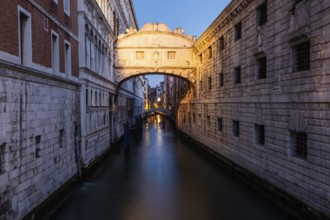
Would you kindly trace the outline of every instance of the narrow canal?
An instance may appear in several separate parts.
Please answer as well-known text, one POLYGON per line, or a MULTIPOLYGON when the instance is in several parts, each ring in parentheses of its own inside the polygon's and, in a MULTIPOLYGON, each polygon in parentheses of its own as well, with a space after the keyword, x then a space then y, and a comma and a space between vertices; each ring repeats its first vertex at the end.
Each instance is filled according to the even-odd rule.
POLYGON ((293 218, 238 180, 229 173, 223 170, 206 156, 200 154, 177 136, 172 126, 168 122, 164 127, 158 115, 148 119, 144 126, 142 134, 131 139, 129 152, 125 153, 124 151, 105 162, 99 169, 93 177, 76 189, 51 218, 55 220, 156 220, 244 220, 249 219, 258 220, 284 220, 293 218))

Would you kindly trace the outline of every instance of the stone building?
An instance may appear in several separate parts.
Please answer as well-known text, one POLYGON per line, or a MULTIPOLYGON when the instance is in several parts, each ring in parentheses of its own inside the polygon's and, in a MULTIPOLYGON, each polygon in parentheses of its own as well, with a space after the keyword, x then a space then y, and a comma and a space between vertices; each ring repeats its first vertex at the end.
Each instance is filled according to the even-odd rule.
POLYGON ((78 54, 77 9, 76 1, 62 0, 41 1, 8 1, 1 3, 0 12, 0 139, 0 219, 20 219, 34 208, 39 205, 62 185, 71 179, 77 172, 77 146, 75 141, 79 134, 80 127, 79 108, 78 58, 71 55, 78 54))
POLYGON ((134 124, 134 118, 141 114, 143 110, 143 94, 140 90, 143 92, 143 84, 140 78, 126 81, 121 87, 117 96, 118 100, 117 106, 114 105, 116 94, 116 87, 117 74, 114 67, 115 63, 114 43, 120 33, 122 33, 129 27, 133 27, 137 28, 137 24, 133 7, 131 1, 80 0, 78 3, 78 27, 80 44, 79 47, 79 61, 80 81, 82 85, 81 96, 81 150, 83 166, 87 166, 107 150, 109 150, 110 144, 117 140, 123 133, 123 123, 129 120, 131 124, 134 124), (118 114, 113 111, 117 110, 118 114))
POLYGON ((242 172, 259 182, 259 191, 262 187, 273 189, 272 197, 277 197, 279 191, 301 208, 300 217, 313 213, 319 217, 330 214, 330 106, 330 77, 329 70, 330 26, 329 22, 330 0, 294 0, 276 1, 254 0, 233 0, 194 44, 194 51, 198 60, 196 85, 197 93, 194 98, 183 100, 179 108, 178 126, 182 131, 207 147, 242 172))

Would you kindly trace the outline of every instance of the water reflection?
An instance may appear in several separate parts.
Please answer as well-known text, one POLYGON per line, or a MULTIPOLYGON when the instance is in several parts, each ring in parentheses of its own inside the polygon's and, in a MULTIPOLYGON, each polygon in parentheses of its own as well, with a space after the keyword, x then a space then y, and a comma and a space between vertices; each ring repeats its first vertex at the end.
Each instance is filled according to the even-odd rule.
POLYGON ((135 220, 217 220, 221 219, 226 220, 255 219, 280 220, 292 219, 288 214, 279 209, 245 185, 213 163, 207 158, 199 154, 176 136, 172 127, 167 122, 164 130, 162 117, 158 115, 147 119, 143 132, 142 138, 131 140, 131 149, 126 157, 122 153, 104 164, 101 169, 103 172, 93 180, 93 184, 85 186, 84 190, 76 191, 73 195, 51 219, 68 219, 73 220, 96 219, 135 220))

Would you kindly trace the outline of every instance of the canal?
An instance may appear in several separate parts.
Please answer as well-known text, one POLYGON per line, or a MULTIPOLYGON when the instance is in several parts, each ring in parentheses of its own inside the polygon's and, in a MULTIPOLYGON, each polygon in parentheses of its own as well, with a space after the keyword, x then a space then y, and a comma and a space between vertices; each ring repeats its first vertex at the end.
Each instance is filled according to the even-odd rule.
POLYGON ((176 135, 175 130, 167 121, 165 127, 159 116, 153 116, 145 122, 142 134, 132 136, 129 150, 126 154, 124 150, 105 161, 95 174, 74 191, 71 195, 52 216, 51 220, 129 220, 243 220, 248 219, 259 220, 280 220, 293 219, 290 215, 280 209, 233 176, 227 171, 223 170, 207 156, 201 154, 182 140, 176 135))

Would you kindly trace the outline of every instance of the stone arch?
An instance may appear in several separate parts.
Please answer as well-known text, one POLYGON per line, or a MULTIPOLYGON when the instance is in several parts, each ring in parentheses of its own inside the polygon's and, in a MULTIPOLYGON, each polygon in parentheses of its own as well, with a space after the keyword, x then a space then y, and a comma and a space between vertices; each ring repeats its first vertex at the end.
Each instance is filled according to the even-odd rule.
POLYGON ((186 35, 182 28, 178 28, 173 31, 171 31, 169 27, 164 24, 150 23, 145 25, 138 31, 132 28, 126 30, 127 34, 120 34, 116 43, 115 65, 118 75, 117 79, 116 94, 124 81, 138 76, 156 74, 169 75, 181 78, 189 82, 194 91, 193 94, 195 94, 197 77, 196 70, 196 60, 194 52, 194 43, 196 40, 195 36, 186 35))

